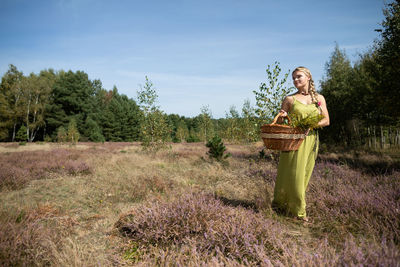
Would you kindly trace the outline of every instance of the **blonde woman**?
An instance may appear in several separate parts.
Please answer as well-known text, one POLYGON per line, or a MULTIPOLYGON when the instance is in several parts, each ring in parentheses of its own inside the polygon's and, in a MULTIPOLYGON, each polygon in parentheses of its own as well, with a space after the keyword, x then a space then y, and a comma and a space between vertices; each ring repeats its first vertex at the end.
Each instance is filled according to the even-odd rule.
MULTIPOLYGON (((274 199, 272 203, 273 208, 279 211, 283 211, 300 219, 307 222, 305 194, 315 163, 318 151, 318 134, 316 130, 307 131, 307 135, 297 151, 281 152, 278 168, 278 172, 274 192, 274 199)), ((304 67, 298 67, 292 72, 292 76, 294 85, 297 89, 296 93, 285 97, 280 112, 280 117, 284 117, 291 114, 295 114, 303 118, 311 114, 322 114, 324 118, 318 123, 318 127, 324 127, 329 125, 329 116, 324 96, 316 92, 313 79, 310 70, 304 67)))

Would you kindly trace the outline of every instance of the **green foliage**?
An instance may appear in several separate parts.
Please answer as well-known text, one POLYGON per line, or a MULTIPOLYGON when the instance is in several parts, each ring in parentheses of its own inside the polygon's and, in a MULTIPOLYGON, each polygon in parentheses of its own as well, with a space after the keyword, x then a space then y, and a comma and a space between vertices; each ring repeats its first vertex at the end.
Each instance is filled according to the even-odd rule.
POLYGON ((245 100, 242 109, 241 133, 241 134, 243 142, 244 141, 248 143, 249 142, 254 142, 259 140, 259 129, 255 113, 255 109, 250 105, 250 101, 249 100, 245 100))
POLYGON ((258 91, 252 91, 255 95, 256 101, 256 107, 255 111, 259 121, 259 126, 266 123, 270 123, 281 107, 281 104, 285 96, 289 93, 292 88, 287 86, 286 84, 288 76, 289 76, 290 70, 281 77, 281 69, 279 65, 279 62, 275 62, 272 66, 268 65, 266 70, 267 76, 267 83, 262 83, 259 87, 258 91))
POLYGON ((85 128, 84 135, 88 137, 90 141, 99 142, 104 142, 105 140, 104 136, 103 135, 101 129, 95 120, 94 120, 90 117, 88 117, 85 122, 85 128))
POLYGON ((57 130, 57 142, 63 143, 67 141, 67 132, 63 126, 60 126, 57 130))
POLYGON ((224 154, 224 153, 226 150, 226 148, 220 137, 219 138, 216 134, 211 140, 207 142, 206 147, 210 148, 208 149, 210 150, 206 153, 208 154, 210 158, 216 159, 218 161, 222 161, 222 160, 227 158, 232 155, 230 153, 224 154))
POLYGON ((142 113, 141 122, 140 126, 141 134, 142 146, 144 150, 149 150, 156 151, 161 148, 165 147, 165 142, 169 139, 170 135, 170 129, 167 123, 166 116, 159 108, 156 104, 158 96, 152 82, 151 82, 146 75, 145 80, 146 78, 145 84, 138 92, 138 100, 142 113))
POLYGON ((398 102, 400 98, 400 81, 396 77, 400 77, 400 1, 396 0, 386 5, 384 12, 385 18, 381 25, 384 29, 379 29, 381 37, 368 52, 360 56, 359 60, 352 66, 344 50, 340 50, 337 44, 326 66, 326 76, 321 83, 322 93, 325 97, 331 115, 329 131, 322 131, 321 136, 325 141, 347 145, 362 145, 372 138, 371 134, 376 138, 374 127, 400 127, 400 106, 398 102))
POLYGON ((79 140, 80 135, 77 126, 76 121, 73 117, 68 124, 67 136, 67 140, 73 144, 76 144, 79 140))
POLYGON ((199 127, 199 137, 201 141, 205 141, 209 140, 210 136, 212 136, 214 129, 212 121, 212 114, 211 110, 208 105, 206 106, 202 106, 201 109, 201 114, 198 116, 199 120, 198 129, 199 127))
POLYGON ((324 118, 324 116, 320 114, 310 114, 304 118, 302 118, 297 114, 291 114, 290 118, 291 120, 291 126, 296 128, 296 127, 300 128, 304 130, 310 129, 311 130, 318 128, 319 128, 318 123, 318 122, 324 118))
MULTIPOLYGON (((15 141, 17 126, 18 124, 22 124, 22 120, 25 108, 22 102, 22 97, 23 91, 21 87, 21 83, 23 78, 23 73, 19 71, 16 66, 10 64, 7 72, 3 75, 0 86, 1 90, 2 97, 2 101, 6 106, 9 112, 1 113, 4 121, 2 121, 3 127, 11 127, 11 138, 10 136, 11 141, 15 141)), ((3 130, 2 133, 3 137, 8 136, 8 131, 3 130)))
POLYGON ((11 117, 12 119, 12 114, 9 107, 8 103, 2 91, 0 89, 0 140, 6 140, 9 134, 9 130, 8 130, 12 124, 11 117))
POLYGON ((19 129, 16 135, 15 140, 18 141, 27 141, 28 137, 27 139, 27 129, 25 125, 22 125, 19 129))
POLYGON ((46 107, 50 100, 50 96, 52 87, 54 82, 54 74, 51 70, 49 71, 41 71, 39 75, 32 73, 26 77, 22 77, 21 83, 21 87, 22 91, 21 100, 23 104, 23 123, 25 123, 27 127, 27 133, 28 141, 30 142, 34 141, 38 133, 45 125, 45 117, 46 107))
POLYGON ((46 124, 49 131, 53 132, 62 125, 67 125, 71 116, 75 119, 77 128, 79 132, 84 132, 86 118, 96 110, 96 93, 101 87, 101 83, 98 81, 93 81, 89 80, 88 76, 85 72, 81 71, 74 72, 70 71, 66 72, 60 71, 57 75, 52 89, 51 102, 48 107, 46 124))
POLYGON ((237 111, 235 106, 232 105, 229 110, 229 113, 226 113, 226 118, 227 126, 225 130, 225 135, 227 139, 231 142, 238 141, 241 139, 240 118, 238 111, 237 111))
POLYGON ((180 142, 187 140, 189 137, 189 131, 184 123, 180 123, 177 128, 176 133, 176 139, 180 142))
POLYGON ((107 141, 135 141, 139 139, 140 123, 141 112, 135 101, 124 95, 119 95, 116 87, 114 87, 112 91, 107 92, 103 97, 104 102, 103 109, 100 113, 101 121, 100 119, 99 125, 101 125, 103 135, 107 141))
POLYGON ((380 24, 384 27, 381 32, 381 38, 377 43, 375 58, 379 76, 377 77, 378 83, 376 104, 381 105, 381 112, 387 116, 381 119, 385 124, 400 125, 400 106, 398 102, 400 98, 400 80, 396 77, 400 77, 400 0, 395 0, 388 4, 384 10, 385 20, 380 24))
POLYGON ((331 55, 330 59, 326 64, 326 76, 321 82, 321 92, 325 97, 329 111, 332 116, 330 116, 330 122, 329 131, 325 131, 323 139, 332 142, 340 142, 345 139, 348 134, 345 127, 344 127, 346 119, 351 119, 349 115, 355 114, 355 108, 359 105, 357 100, 355 99, 353 83, 354 73, 350 62, 344 50, 341 50, 337 44, 331 55))
POLYGON ((166 147, 164 143, 168 140, 170 131, 167 123, 166 122, 165 115, 160 110, 156 110, 147 114, 143 119, 141 124, 142 142, 142 146, 144 150, 156 151, 162 148, 166 147))
POLYGON ((167 124, 168 124, 171 131, 171 137, 172 141, 176 143, 185 141, 188 138, 189 134, 188 124, 187 123, 190 119, 184 117, 177 114, 170 114, 166 116, 167 124))

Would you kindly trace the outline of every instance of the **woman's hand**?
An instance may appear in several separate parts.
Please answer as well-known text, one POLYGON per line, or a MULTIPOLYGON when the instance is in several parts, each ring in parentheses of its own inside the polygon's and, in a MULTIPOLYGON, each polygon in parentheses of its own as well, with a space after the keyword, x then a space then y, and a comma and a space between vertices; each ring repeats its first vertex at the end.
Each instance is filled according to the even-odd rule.
POLYGON ((279 117, 277 121, 277 123, 281 124, 282 122, 283 124, 284 119, 282 118, 287 117, 288 114, 287 113, 285 110, 281 109, 279 112, 279 117))
POLYGON ((280 115, 280 117, 287 117, 288 114, 287 113, 285 110, 281 109, 279 113, 280 115))

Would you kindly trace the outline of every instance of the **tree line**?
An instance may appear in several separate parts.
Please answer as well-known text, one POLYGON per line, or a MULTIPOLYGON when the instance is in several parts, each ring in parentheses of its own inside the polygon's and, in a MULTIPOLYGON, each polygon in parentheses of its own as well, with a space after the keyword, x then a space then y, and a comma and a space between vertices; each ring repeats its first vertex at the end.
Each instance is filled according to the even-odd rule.
POLYGON ((396 0, 386 6, 384 12, 385 18, 380 29, 375 29, 380 33, 380 37, 366 53, 360 54, 357 61, 352 65, 345 51, 336 46, 329 60, 326 64, 326 73, 321 83, 321 93, 325 96, 331 117, 331 125, 327 130, 320 131, 327 142, 358 146, 365 145, 371 146, 373 138, 379 137, 380 143, 388 141, 393 144, 400 145, 400 137, 399 133, 400 123, 400 81, 397 77, 400 77, 400 1, 396 0))
POLYGON ((231 140, 241 140, 251 142, 257 139, 254 123, 254 112, 249 101, 245 101, 241 116, 235 107, 231 107, 226 119, 213 119, 211 111, 208 106, 202 107, 198 116, 190 118, 174 114, 164 114, 157 105, 157 94, 151 81, 146 76, 144 86, 140 86, 137 101, 119 93, 116 87, 111 90, 104 89, 100 80, 90 80, 87 74, 82 71, 55 71, 51 69, 43 70, 36 74, 25 75, 11 64, 8 70, 2 77, 0 87, 0 141, 66 141, 70 139, 99 142, 110 141, 134 141, 153 142, 157 140, 179 142, 187 142, 206 141, 217 133, 222 137, 231 140))

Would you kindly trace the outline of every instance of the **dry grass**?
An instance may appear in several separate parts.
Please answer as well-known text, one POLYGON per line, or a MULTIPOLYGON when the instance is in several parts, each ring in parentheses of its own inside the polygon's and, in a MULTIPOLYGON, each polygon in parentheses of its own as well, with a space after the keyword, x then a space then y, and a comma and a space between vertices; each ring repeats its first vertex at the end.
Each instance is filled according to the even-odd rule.
MULTIPOLYGON (((276 172, 276 155, 268 155, 263 160, 258 157, 263 144, 243 145, 226 145, 232 157, 222 164, 208 159, 204 143, 171 144, 171 148, 154 154, 142 152, 139 143, 83 143, 76 146, 49 144, 29 144, 25 152, 18 145, 0 144, 0 158, 2 165, 14 170, 13 175, 22 179, 14 179, 14 186, 3 186, 0 193, 0 266, 122 266, 126 265, 147 266, 270 266, 372 265, 395 266, 400 262, 400 185, 398 169, 386 174, 374 175, 351 169, 342 163, 331 160, 319 162, 313 175, 307 197, 309 213, 314 221, 310 226, 273 212, 270 206, 276 172), (69 168, 74 171, 64 171, 67 162, 72 162, 69 168), (84 172, 78 166, 88 166, 84 172)), ((10 173, 2 178, 9 181, 10 173)))

